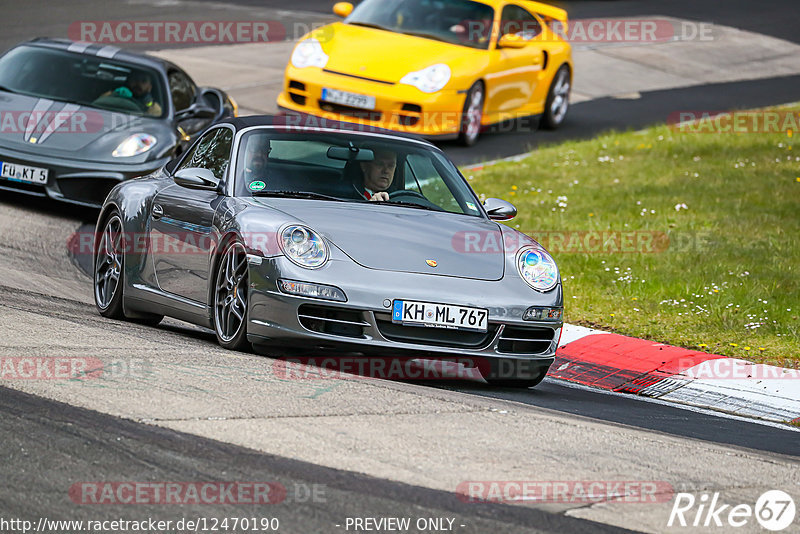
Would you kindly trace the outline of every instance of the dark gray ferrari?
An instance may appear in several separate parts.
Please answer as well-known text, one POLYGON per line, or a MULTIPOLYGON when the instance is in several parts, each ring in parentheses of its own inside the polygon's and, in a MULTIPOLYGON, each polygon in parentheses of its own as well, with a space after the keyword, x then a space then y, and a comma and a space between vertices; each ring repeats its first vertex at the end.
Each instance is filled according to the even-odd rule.
POLYGON ((165 315, 214 329, 219 344, 229 349, 268 351, 276 349, 360 355, 365 357, 398 356, 445 361, 467 356, 476 362, 488 362, 481 374, 488 382, 527 387, 540 383, 552 362, 561 335, 563 302, 560 275, 553 258, 533 239, 495 221, 514 218, 515 206, 495 198, 482 203, 453 164, 429 142, 350 124, 296 125, 281 117, 247 117, 226 120, 212 126, 187 152, 151 175, 117 184, 104 202, 97 224, 94 245, 94 298, 101 315, 157 324, 165 315))
POLYGON ((99 206, 113 186, 126 179, 147 174, 161 167, 191 144, 203 130, 216 120, 235 115, 235 103, 220 89, 198 87, 184 71, 170 62, 146 55, 123 51, 115 47, 53 39, 36 39, 17 46, 0 56, 0 189, 7 189, 88 206, 99 206))

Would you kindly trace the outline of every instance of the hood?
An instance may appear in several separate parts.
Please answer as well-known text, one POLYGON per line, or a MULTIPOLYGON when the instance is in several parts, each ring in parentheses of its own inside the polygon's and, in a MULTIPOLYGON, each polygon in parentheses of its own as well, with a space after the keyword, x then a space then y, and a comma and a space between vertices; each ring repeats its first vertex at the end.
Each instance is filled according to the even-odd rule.
POLYGON ((455 78, 462 64, 467 65, 470 72, 474 72, 484 58, 486 51, 424 38, 371 28, 341 23, 336 23, 326 27, 324 35, 314 35, 321 41, 324 51, 330 57, 325 69, 357 76, 365 76, 382 81, 396 83, 409 72, 417 71, 438 63, 444 63, 450 66, 455 78))
POLYGON ((61 155, 75 159, 111 159, 111 153, 125 138, 134 133, 149 133, 157 137, 159 148, 172 143, 164 120, 138 116, 42 98, 4 92, 0 92, 0 145, 31 153, 40 153, 45 150, 48 154, 61 155))
POLYGON ((380 270, 452 276, 485 280, 498 280, 503 277, 505 261, 502 233, 498 224, 488 220, 470 216, 364 203, 324 202, 290 199, 262 198, 252 200, 256 205, 269 206, 283 212, 310 227, 335 245, 357 263, 368 268, 380 270), (436 261, 436 267, 429 267, 427 260, 436 261), (492 242, 500 246, 481 246, 487 242, 492 242))

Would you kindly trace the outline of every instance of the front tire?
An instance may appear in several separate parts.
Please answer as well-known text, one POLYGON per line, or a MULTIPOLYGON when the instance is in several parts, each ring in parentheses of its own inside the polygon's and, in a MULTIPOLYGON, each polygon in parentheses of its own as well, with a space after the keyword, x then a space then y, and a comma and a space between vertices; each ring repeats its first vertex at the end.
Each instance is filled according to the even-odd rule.
POLYGON ((545 105, 544 113, 542 117, 542 127, 549 130, 555 130, 563 124, 569 109, 569 101, 571 89, 571 75, 570 68, 566 65, 562 65, 559 69, 554 77, 549 90, 545 105))
POLYGON ((230 350, 249 351, 251 347, 247 339, 247 322, 249 277, 247 253, 242 243, 238 239, 234 239, 225 244, 215 277, 213 321, 217 339, 220 346, 230 350))
POLYGON ((482 126, 483 110, 485 99, 484 84, 479 81, 474 83, 468 92, 465 100, 460 127, 459 142, 465 146, 473 146, 479 138, 482 126))
POLYGON ((105 219, 99 241, 97 240, 94 257, 94 298, 97 309, 102 316, 113 319, 124 320, 125 316, 123 312, 122 299, 124 280, 124 237, 122 229, 122 222, 118 211, 114 210, 105 219))

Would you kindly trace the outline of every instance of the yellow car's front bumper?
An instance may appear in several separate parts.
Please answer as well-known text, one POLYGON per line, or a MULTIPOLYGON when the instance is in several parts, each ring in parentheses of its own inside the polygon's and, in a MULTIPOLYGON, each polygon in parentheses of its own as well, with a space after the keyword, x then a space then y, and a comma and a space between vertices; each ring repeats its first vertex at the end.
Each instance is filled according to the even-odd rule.
POLYGON ((278 98, 278 106, 285 110, 322 117, 332 120, 359 123, 429 137, 441 138, 456 137, 460 131, 462 114, 467 91, 445 89, 431 94, 425 93, 412 86, 338 73, 314 67, 298 69, 289 64, 286 71, 283 89, 278 98), (350 92, 375 97, 375 109, 361 109, 323 101, 322 94, 324 88, 350 92))

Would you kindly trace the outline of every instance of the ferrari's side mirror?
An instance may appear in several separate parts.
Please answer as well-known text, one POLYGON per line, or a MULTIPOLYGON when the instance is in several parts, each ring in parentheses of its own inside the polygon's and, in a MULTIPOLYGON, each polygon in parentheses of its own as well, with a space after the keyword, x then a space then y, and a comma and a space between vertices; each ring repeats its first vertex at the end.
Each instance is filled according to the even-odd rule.
POLYGON ((179 171, 174 174, 173 179, 176 184, 191 189, 216 191, 219 187, 220 181, 211 170, 202 168, 187 168, 179 171))
POLYGON ((484 203, 484 207, 490 219, 502 221, 513 219, 517 214, 517 208, 512 204, 504 200, 496 198, 487 198, 484 203))
POLYGON ((524 48, 530 42, 515 34, 505 34, 499 39, 498 44, 498 48, 510 48, 517 49, 524 48))
POLYGON ((353 4, 349 2, 337 2, 333 7, 333 13, 340 17, 345 18, 349 16, 353 10, 353 4))

